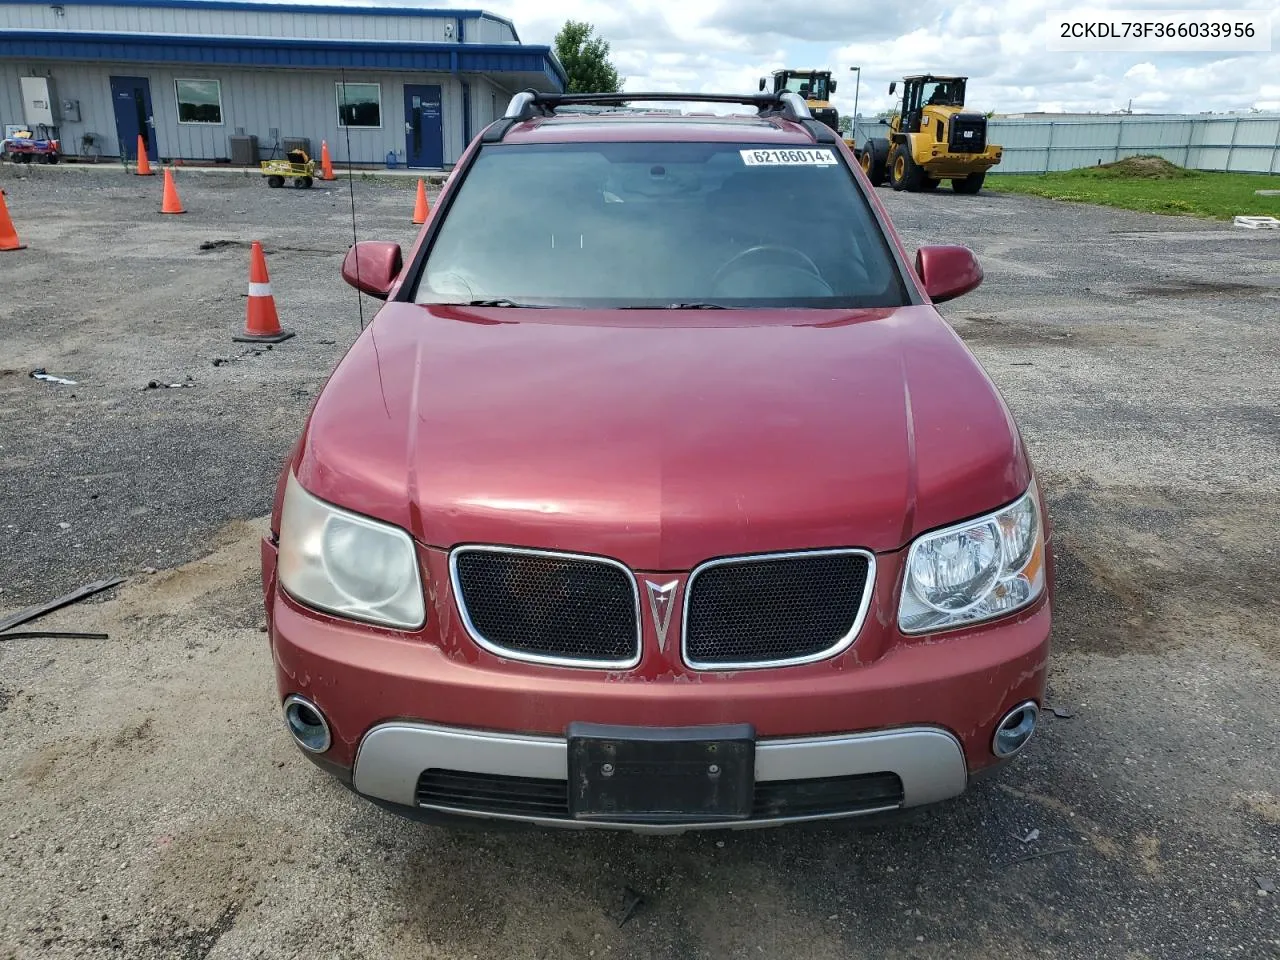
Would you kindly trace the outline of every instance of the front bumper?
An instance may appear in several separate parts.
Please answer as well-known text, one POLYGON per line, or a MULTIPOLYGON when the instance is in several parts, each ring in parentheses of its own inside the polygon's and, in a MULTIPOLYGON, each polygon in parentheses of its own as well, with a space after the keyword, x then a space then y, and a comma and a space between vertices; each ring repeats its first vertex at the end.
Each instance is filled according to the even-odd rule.
POLYGON ((712 826, 742 827, 864 814, 931 803, 961 794, 970 778, 1001 762, 990 749, 995 725, 1017 703, 1043 701, 1049 646, 1051 597, 1007 619, 926 638, 903 638, 892 625, 900 559, 886 554, 879 565, 873 604, 857 643, 835 658, 802 666, 727 672, 685 670, 647 634, 644 661, 634 670, 602 671, 513 662, 479 648, 468 638, 448 589, 447 557, 435 550, 422 551, 427 583, 442 585, 432 593, 430 629, 412 635, 353 623, 303 608, 277 588, 274 546, 263 541, 263 568, 270 637, 280 699, 301 694, 324 714, 332 740, 324 754, 308 756, 370 799, 414 812, 456 813, 561 826, 609 826, 662 832, 712 826), (819 789, 834 778, 893 776, 901 786, 892 798, 793 816, 778 803, 744 821, 678 824, 587 823, 557 814, 460 809, 421 796, 419 779, 430 769, 456 774, 530 779, 540 791, 567 780, 567 733, 574 722, 648 728, 748 724, 755 730, 755 785, 786 791, 791 784, 819 789))
POLYGON ((568 788, 568 742, 563 738, 525 736, 448 728, 416 723, 394 722, 378 725, 364 737, 357 756, 352 785, 357 792, 369 798, 440 813, 524 822, 542 826, 624 829, 649 833, 667 833, 698 829, 750 828, 815 820, 868 815, 937 802, 960 794, 968 783, 961 743, 947 731, 923 727, 814 738, 777 738, 757 743, 754 774, 757 789, 803 781, 828 782, 845 778, 868 778, 891 771, 901 782, 900 795, 868 792, 841 805, 790 812, 785 804, 759 805, 750 819, 656 824, 615 820, 574 820, 567 810, 530 812, 479 809, 421 797, 418 788, 422 771, 438 770, 491 776, 509 792, 514 777, 568 788))
POLYGON ((962 177, 975 173, 984 173, 1001 162, 1003 149, 997 146, 990 146, 981 154, 949 153, 945 144, 939 144, 931 148, 933 153, 921 166, 932 179, 947 179, 953 177, 962 177))

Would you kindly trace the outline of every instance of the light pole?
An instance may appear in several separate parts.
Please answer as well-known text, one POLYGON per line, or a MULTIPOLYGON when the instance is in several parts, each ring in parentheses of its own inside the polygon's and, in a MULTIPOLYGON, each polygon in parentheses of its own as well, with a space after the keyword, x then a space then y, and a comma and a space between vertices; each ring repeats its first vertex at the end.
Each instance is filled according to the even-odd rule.
POLYGON ((856 73, 855 86, 855 95, 853 119, 851 125, 851 132, 855 138, 857 134, 856 127, 858 115, 857 104, 858 106, 858 95, 860 88, 860 76, 861 70, 860 66, 854 66, 849 69, 856 73))

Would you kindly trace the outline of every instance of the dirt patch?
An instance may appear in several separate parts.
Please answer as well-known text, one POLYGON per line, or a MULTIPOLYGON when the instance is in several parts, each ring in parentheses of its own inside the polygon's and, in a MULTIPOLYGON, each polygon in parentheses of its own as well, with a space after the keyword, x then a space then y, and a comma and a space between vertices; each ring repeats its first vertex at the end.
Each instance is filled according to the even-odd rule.
POLYGON ((1171 299, 1215 299, 1225 296, 1280 296, 1280 287, 1259 285, 1235 282, 1223 282, 1184 280, 1172 280, 1166 283, 1130 288, 1129 292, 1136 296, 1171 299))
POLYGON ((1271 825, 1280 826, 1280 795, 1273 794, 1265 791, 1256 791, 1237 796, 1238 804, 1271 825))
MULTIPOLYGON (((274 245, 262 243, 264 255, 268 256, 280 252, 332 255, 342 255, 344 251, 336 248, 319 248, 284 245, 274 245)), ((220 238, 201 242, 196 249, 202 252, 216 251, 227 248, 238 248, 249 249, 253 245, 251 240, 220 238)))
POLYGON ((123 600, 133 616, 165 616, 190 605, 213 590, 246 583, 259 575, 255 567, 259 559, 259 540, 266 527, 266 520, 256 522, 236 521, 226 526, 210 540, 215 551, 205 557, 183 566, 149 575, 144 575, 125 586, 123 600))
POLYGON ((1158 345, 1161 341, 1155 332, 1146 330, 1131 323, 1122 325, 1090 324, 1077 324, 1065 325, 1020 322, 987 315, 969 315, 957 319, 953 325, 956 331, 966 342, 988 345, 1035 348, 1053 348, 1064 347, 1085 349, 1121 346, 1132 347, 1148 347, 1158 345))
POLYGON ((1225 499, 1160 488, 1101 488, 1087 481, 1074 486, 1051 480, 1051 512, 1054 518, 1057 599, 1055 633, 1061 650, 1114 655, 1154 653, 1217 636, 1250 640, 1270 656, 1280 656, 1280 603, 1266 585, 1272 582, 1275 559, 1269 545, 1255 537, 1255 531, 1280 525, 1280 508, 1271 497, 1225 499))
POLYGON ((224 934, 231 930, 241 909, 240 904, 229 904, 212 923, 202 927, 180 925, 167 935, 153 935, 147 939, 147 946, 166 956, 173 956, 185 960, 204 960, 212 951, 224 934))

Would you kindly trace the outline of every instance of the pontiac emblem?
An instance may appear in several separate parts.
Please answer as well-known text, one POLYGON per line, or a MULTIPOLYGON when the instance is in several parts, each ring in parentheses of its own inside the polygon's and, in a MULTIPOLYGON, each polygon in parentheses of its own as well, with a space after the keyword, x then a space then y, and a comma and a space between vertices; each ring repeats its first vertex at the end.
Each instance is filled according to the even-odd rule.
POLYGON ((660 651, 665 652, 667 637, 674 605, 675 592, 678 586, 678 581, 672 581, 663 585, 658 585, 651 581, 645 580, 651 611, 658 638, 660 651))

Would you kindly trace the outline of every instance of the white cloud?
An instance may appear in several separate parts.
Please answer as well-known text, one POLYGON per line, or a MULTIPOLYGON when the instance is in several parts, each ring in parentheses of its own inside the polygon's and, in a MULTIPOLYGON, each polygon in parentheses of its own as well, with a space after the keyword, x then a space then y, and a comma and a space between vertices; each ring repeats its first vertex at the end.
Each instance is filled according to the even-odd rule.
MULTIPOLYGON (((1280 42, 1271 53, 1067 53, 1047 51, 1047 12, 1072 6, 1058 0, 919 0, 911 4, 853 4, 845 0, 717 0, 697 4, 681 0, 562 0, 553 7, 533 0, 492 0, 483 7, 513 20, 525 43, 550 43, 565 19, 587 20, 611 43, 614 62, 630 90, 753 91, 758 78, 781 66, 825 67, 834 70, 840 82, 835 101, 842 112, 851 112, 857 87, 859 111, 865 115, 889 107, 888 83, 910 72, 958 73, 970 76, 968 100, 977 109, 1010 112, 1039 110, 1114 111, 1133 103, 1133 109, 1172 112, 1278 109, 1280 96, 1273 79, 1280 75, 1280 42), (862 66, 860 84, 848 67, 862 66)), ((1185 0, 1119 0, 1087 4, 1090 8, 1203 10, 1206 4, 1185 0)), ((1275 0, 1235 0, 1232 9, 1255 9, 1272 14, 1273 30, 1280 27, 1275 0)), ((474 7, 470 0, 459 0, 451 5, 474 7)))

